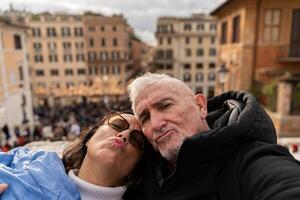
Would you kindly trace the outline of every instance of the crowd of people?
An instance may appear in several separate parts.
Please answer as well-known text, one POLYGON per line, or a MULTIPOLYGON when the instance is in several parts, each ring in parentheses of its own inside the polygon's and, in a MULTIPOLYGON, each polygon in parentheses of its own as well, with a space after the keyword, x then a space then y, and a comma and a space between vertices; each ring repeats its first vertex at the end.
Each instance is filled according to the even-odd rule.
POLYGON ((2 151, 7 151, 15 147, 24 145, 28 142, 46 140, 56 141, 63 140, 73 140, 78 137, 82 130, 88 129, 91 125, 96 123, 106 113, 111 110, 125 111, 131 109, 129 100, 121 100, 117 101, 113 101, 105 103, 104 101, 94 102, 86 102, 86 101, 63 106, 59 105, 51 106, 40 106, 34 109, 34 127, 25 126, 21 127, 16 126, 11 132, 6 124, 0 129, 0 146, 2 151))

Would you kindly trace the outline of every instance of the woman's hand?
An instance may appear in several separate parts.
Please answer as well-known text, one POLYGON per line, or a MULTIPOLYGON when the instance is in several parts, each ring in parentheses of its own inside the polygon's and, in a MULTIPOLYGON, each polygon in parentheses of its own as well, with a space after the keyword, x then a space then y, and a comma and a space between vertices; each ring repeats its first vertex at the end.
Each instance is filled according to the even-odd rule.
POLYGON ((4 183, 1 183, 0 186, 0 194, 4 192, 8 187, 8 184, 4 183))

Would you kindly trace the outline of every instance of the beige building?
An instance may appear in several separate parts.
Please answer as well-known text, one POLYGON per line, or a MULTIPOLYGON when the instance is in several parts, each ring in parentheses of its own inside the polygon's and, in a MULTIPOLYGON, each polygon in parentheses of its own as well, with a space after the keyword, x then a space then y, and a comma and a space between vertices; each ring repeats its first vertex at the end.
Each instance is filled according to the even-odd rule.
POLYGON ((0 21, 0 128, 2 128, 6 123, 12 133, 15 127, 24 128, 24 126, 33 126, 33 115, 31 94, 28 63, 27 57, 28 53, 25 41, 27 27, 11 23, 9 20, 1 18, 0 21))
POLYGON ((269 109, 279 136, 300 136, 300 78, 300 0, 227 0, 210 14, 218 17, 218 25, 219 51, 218 56, 219 62, 224 64, 228 70, 228 78, 225 84, 225 89, 228 90, 232 89, 257 91, 265 93, 262 100, 269 109))
POLYGON ((205 94, 206 96, 210 97, 214 95, 214 89, 215 85, 217 61, 216 58, 217 53, 216 32, 216 18, 202 14, 194 14, 190 17, 183 18, 173 17, 161 17, 158 19, 156 36, 158 43, 155 59, 156 70, 161 73, 166 73, 183 81, 193 89, 196 93, 200 92, 205 94))
POLYGON ((116 15, 109 17, 98 14, 86 13, 83 17, 83 21, 85 33, 86 49, 88 69, 88 78, 91 84, 97 86, 101 95, 118 95, 126 93, 127 80, 130 76, 133 68, 132 65, 131 48, 130 44, 133 37, 133 30, 128 24, 125 18, 121 15, 116 15))
POLYGON ((32 85, 32 87, 35 99, 34 105, 61 103, 65 103, 59 101, 70 101, 75 99, 73 98, 77 96, 75 89, 87 85, 87 73, 86 54, 85 56, 86 48, 84 33, 85 32, 81 17, 82 16, 58 14, 54 15, 47 13, 37 15, 31 14, 26 17, 26 22, 27 26, 31 27, 27 43, 29 51, 32 85))

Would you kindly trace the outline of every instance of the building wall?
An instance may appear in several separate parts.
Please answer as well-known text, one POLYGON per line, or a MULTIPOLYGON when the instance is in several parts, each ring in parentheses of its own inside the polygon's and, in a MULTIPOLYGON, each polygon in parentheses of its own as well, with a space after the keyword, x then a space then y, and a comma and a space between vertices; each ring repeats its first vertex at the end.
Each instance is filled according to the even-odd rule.
POLYGON ((88 60, 89 70, 90 71, 89 76, 90 80, 95 81, 96 78, 104 79, 105 78, 119 80, 125 92, 127 80, 126 80, 129 72, 128 67, 132 66, 131 58, 130 45, 131 38, 133 34, 131 27, 127 23, 123 16, 118 16, 118 15, 110 17, 99 15, 85 15, 83 18, 83 22, 85 29, 86 33, 85 38, 87 45, 87 54, 92 53, 96 53, 96 58, 88 60), (91 38, 94 42, 94 45, 90 45, 91 38), (103 39, 105 41, 105 45, 101 44, 103 39), (105 53, 108 56, 104 56, 105 53), (103 53, 103 56, 100 55, 103 53))
POLYGON ((0 66, 1 70, 0 83, 0 109, 1 115, 0 124, 1 128, 6 123, 12 133, 14 127, 18 126, 22 128, 22 126, 29 126, 29 127, 33 125, 33 115, 31 94, 29 77, 28 62, 26 56, 28 52, 25 43, 26 31, 26 27, 17 26, 13 24, 9 24, 5 22, 0 23, 0 66), (19 36, 21 48, 16 49, 14 37, 15 35, 19 36))
POLYGON ((165 73, 173 76, 183 81, 192 88, 195 93, 201 92, 208 96, 213 96, 216 76, 216 67, 218 64, 216 61, 217 45, 215 24, 217 19, 201 14, 196 14, 187 18, 165 17, 161 17, 158 21, 156 37, 157 37, 158 43, 155 62, 157 66, 157 71, 161 73, 165 73), (165 55, 167 51, 172 51, 172 57, 168 58, 159 58, 160 51, 164 51, 165 55), (164 28, 164 27, 168 26, 170 30, 165 32, 164 28), (209 55, 212 48, 215 54, 209 55), (202 50, 204 54, 197 53, 202 50), (170 27, 173 27, 172 31, 170 27), (190 54, 186 51, 190 51, 190 54))
POLYGON ((81 28, 84 35, 83 25, 80 16, 56 15, 42 14, 40 15, 29 15, 26 20, 27 25, 33 28, 27 32, 29 32, 28 43, 31 71, 32 82, 35 99, 35 105, 39 105, 39 99, 43 99, 48 96, 65 96, 69 88, 73 86, 77 87, 81 84, 86 84, 87 65, 86 65, 85 60, 80 61, 75 57, 79 54, 82 54, 86 60, 85 49, 85 41, 83 36, 76 36, 75 33, 74 28, 81 28), (56 37, 48 36, 47 33, 47 28, 54 28, 56 33, 56 37), (62 27, 70 28, 70 36, 62 36, 62 27), (57 55, 57 62, 50 62, 49 56, 53 51, 53 55, 57 55), (39 28, 42 36, 33 36, 33 32, 32 29, 36 29, 39 28), (43 57, 43 61, 39 62, 35 60, 35 55, 40 55, 43 57), (72 61, 64 60, 64 55, 72 55, 72 61), (64 43, 70 43, 72 48, 64 48, 64 43), (50 51, 49 45, 54 44, 57 46, 50 51), (58 75, 51 74, 52 70, 58 70, 58 75), (75 44, 83 44, 83 48, 77 48, 75 44), (38 44, 41 44, 41 49, 33 47, 38 44), (38 75, 38 71, 43 71, 45 75, 38 75), (79 75, 78 70, 83 70, 85 73, 79 75), (66 72, 66 70, 72 71, 72 74, 66 72))

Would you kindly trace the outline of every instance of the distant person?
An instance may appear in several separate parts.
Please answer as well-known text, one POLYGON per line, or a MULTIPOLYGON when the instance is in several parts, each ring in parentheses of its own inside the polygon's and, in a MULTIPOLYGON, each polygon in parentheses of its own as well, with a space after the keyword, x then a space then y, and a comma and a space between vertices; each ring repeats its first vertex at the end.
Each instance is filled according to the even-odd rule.
POLYGON ((75 118, 75 117, 72 116, 70 119, 70 129, 68 135, 68 140, 71 140, 72 141, 79 136, 80 132, 80 127, 75 118))
MULTIPOLYGON (((92 128, 84 133, 66 148, 63 154, 63 163, 55 153, 39 151, 41 152, 28 152, 28 149, 20 148, 14 150, 8 154, 0 153, 0 183, 8 183, 8 187, 2 194, 1 198, 6 199, 28 199, 32 200, 37 199, 78 199, 89 200, 93 199, 116 200, 121 200, 127 189, 134 188, 137 183, 142 180, 143 166, 147 148, 145 138, 142 133, 140 125, 134 116, 130 114, 112 112, 106 116, 92 128), (68 171, 68 176, 64 172, 68 171)), ((0 184, 0 191, 5 189, 6 185, 0 184)))
POLYGON ((132 193, 131 199, 176 200, 190 200, 195 199, 214 200, 300 200, 300 163, 283 147, 276 144, 276 135, 274 126, 271 120, 252 95, 246 92, 226 92, 207 101, 203 94, 194 94, 192 90, 180 80, 161 74, 153 74, 149 73, 135 79, 129 86, 129 92, 133 110, 141 124, 144 134, 158 153, 151 156, 147 159, 148 163, 145 172, 145 179, 138 190, 132 193))

